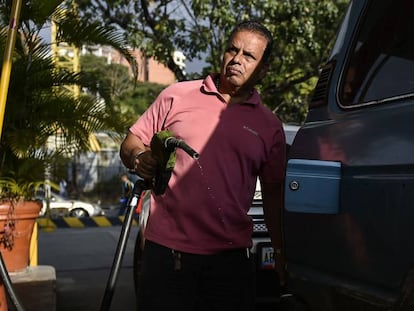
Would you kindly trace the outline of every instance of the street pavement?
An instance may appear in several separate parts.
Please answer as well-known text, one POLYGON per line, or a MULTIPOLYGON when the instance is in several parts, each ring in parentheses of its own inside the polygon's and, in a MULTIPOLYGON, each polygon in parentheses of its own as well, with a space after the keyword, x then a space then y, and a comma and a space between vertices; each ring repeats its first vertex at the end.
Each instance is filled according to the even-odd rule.
MULTIPOLYGON (((121 226, 86 228, 81 229, 73 228, 63 228, 50 232, 39 231, 38 242, 38 265, 53 266, 56 271, 56 311, 96 311, 100 310, 102 300, 105 292, 121 231, 121 226)), ((133 249, 138 228, 133 226, 130 233, 111 304, 110 310, 136 310, 133 276, 133 249)))
MULTIPOLYGON (((121 232, 122 226, 106 227, 66 228, 59 228, 52 232, 38 231, 38 264, 42 266, 53 266, 56 273, 56 311, 100 311, 102 301, 110 274, 121 232)), ((132 226, 127 243, 126 248, 109 311, 123 310, 128 311, 136 311, 136 306, 133 276, 133 253, 138 227, 132 226)), ((272 301, 262 304, 258 304, 256 310, 267 311, 278 309, 272 301)), ((108 217, 116 216, 116 210, 107 210, 108 217)))

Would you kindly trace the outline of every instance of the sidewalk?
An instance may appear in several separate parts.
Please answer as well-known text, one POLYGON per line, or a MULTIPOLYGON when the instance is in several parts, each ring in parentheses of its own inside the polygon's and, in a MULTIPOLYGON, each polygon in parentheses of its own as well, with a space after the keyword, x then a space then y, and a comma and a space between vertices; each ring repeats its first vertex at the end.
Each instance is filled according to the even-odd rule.
MULTIPOLYGON (((26 311, 96 311, 100 309, 100 305, 105 292, 121 230, 121 225, 106 228, 58 229, 53 232, 45 232, 39 231, 38 243, 39 251, 39 266, 32 268, 24 275, 20 273, 11 276, 16 293, 20 299, 26 311)), ((110 310, 135 310, 135 297, 133 281, 133 251, 136 234, 138 230, 137 227, 132 227, 113 297, 110 310)), ((10 304, 9 311, 15 310, 10 304)))
MULTIPOLYGON (((54 267, 50 266, 37 266, 35 267, 29 267, 26 271, 15 273, 10 273, 9 275, 15 292, 21 304, 26 310, 37 311, 56 311, 56 275, 54 267)), ((14 310, 14 306, 10 300, 8 306, 9 311, 14 310)))

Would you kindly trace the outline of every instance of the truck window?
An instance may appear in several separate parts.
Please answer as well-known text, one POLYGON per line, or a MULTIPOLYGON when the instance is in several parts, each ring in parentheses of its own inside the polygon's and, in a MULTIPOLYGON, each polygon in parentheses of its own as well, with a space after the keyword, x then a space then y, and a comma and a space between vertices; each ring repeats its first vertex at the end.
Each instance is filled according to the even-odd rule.
POLYGON ((385 1, 372 1, 366 17, 360 31, 357 36, 356 44, 352 47, 350 60, 342 76, 339 91, 339 105, 344 108, 351 108, 390 101, 403 97, 404 98, 414 96, 414 1, 400 0, 389 0, 385 1))

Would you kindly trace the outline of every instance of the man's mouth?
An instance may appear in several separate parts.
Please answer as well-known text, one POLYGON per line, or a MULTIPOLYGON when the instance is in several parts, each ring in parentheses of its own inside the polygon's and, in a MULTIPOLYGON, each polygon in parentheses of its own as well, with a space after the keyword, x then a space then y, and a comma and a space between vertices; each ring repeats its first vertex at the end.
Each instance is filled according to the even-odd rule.
POLYGON ((241 73, 241 72, 234 67, 227 67, 226 73, 228 74, 226 75, 237 75, 241 73))

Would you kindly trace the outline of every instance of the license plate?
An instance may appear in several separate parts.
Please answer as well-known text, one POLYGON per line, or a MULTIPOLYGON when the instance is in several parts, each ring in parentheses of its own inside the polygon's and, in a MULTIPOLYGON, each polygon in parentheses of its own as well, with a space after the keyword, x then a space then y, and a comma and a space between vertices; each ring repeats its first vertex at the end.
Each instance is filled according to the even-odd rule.
POLYGON ((269 247, 266 246, 261 248, 261 261, 260 268, 265 270, 268 269, 274 269, 275 265, 274 252, 273 248, 269 246, 269 247))

